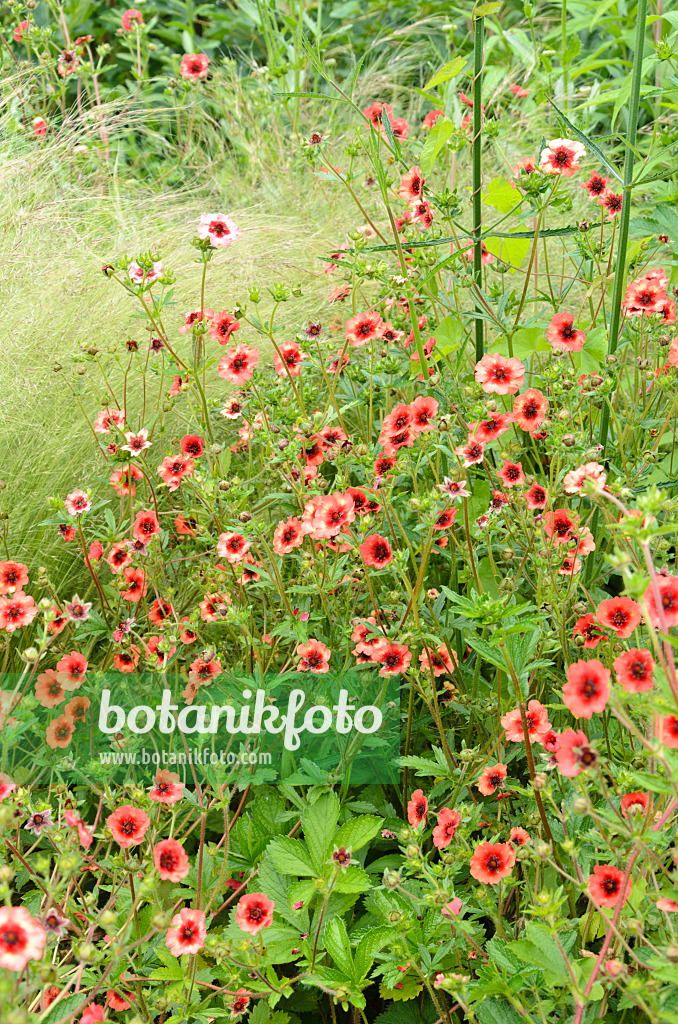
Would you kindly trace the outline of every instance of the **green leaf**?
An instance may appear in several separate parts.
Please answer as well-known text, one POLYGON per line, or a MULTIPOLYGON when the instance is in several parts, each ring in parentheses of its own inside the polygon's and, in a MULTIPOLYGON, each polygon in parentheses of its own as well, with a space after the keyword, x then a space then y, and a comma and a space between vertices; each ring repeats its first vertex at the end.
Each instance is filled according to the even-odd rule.
POLYGON ((591 149, 605 167, 619 182, 623 182, 623 178, 615 167, 592 140, 573 125, 562 111, 547 97, 548 101, 554 109, 558 117, 567 128, 578 140, 591 149))
POLYGON ((185 53, 189 54, 194 52, 195 50, 191 34, 187 30, 183 30, 182 35, 182 45, 184 49, 185 53))
POLYGON ((436 340, 436 351, 446 355, 458 349, 464 334, 464 327, 460 320, 452 316, 446 316, 439 325, 434 333, 436 340))
POLYGON ((484 998, 478 1009, 478 1019, 481 1024, 522 1024, 522 1018, 506 999, 490 996, 484 998))
POLYGON ((340 872, 334 887, 335 891, 341 893, 358 893, 370 890, 372 887, 372 882, 368 874, 360 867, 356 865, 352 865, 340 872))
POLYGON ((287 837, 283 837, 270 843, 267 848, 271 861, 276 870, 286 875, 299 876, 312 876, 317 877, 317 873, 312 863, 309 853, 300 842, 287 837))
POLYGON ((477 6, 473 9, 473 19, 487 16, 498 10, 502 5, 503 0, 490 0, 477 6))
POLYGON ((333 792, 322 794, 314 803, 309 805, 302 818, 304 834, 311 855, 312 861, 319 873, 323 872, 335 833, 340 810, 339 797, 333 792))
POLYGON ((603 363, 607 355, 608 347, 607 330, 602 326, 586 332, 586 340, 581 351, 573 354, 573 360, 576 367, 583 373, 589 373, 597 371, 603 363))
POLYGON ((345 924, 341 917, 336 917, 329 921, 325 929, 324 938, 325 946, 335 962, 349 978, 354 979, 354 966, 350 943, 345 924))
POLYGON ((370 815, 362 815, 347 822, 339 828, 334 837, 334 845, 339 847, 344 846, 353 851, 360 849, 374 837, 383 823, 384 819, 370 815))
POLYGON ((429 81, 424 87, 424 91, 427 91, 458 75, 467 63, 466 58, 458 56, 440 67, 429 81))
POLYGON ((432 127, 427 137, 421 152, 420 159, 420 166, 424 177, 428 177, 430 174, 437 156, 447 141, 453 130, 453 124, 448 120, 444 118, 439 118, 432 127))
POLYGON ((355 979, 359 980, 365 977, 371 969, 374 962, 375 954, 388 944, 393 941, 394 935, 393 930, 386 928, 377 928, 370 930, 363 936, 358 945, 355 954, 355 979))
POLYGON ((487 194, 483 197, 482 202, 493 207, 501 213, 505 214, 509 212, 520 205, 522 201, 522 195, 511 182, 500 176, 489 182, 487 186, 487 194))
POLYGON ((510 239, 504 238, 486 237, 485 242, 486 249, 493 255, 499 259, 515 268, 521 267, 526 257, 530 247, 530 241, 526 239, 510 239))

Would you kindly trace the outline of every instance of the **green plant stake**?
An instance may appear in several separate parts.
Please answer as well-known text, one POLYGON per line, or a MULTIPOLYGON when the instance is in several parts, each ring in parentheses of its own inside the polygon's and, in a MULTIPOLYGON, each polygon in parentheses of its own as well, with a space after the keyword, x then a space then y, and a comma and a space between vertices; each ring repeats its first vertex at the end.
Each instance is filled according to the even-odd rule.
MULTIPOLYGON (((614 354, 618 344, 621 316, 621 306, 624 293, 627 245, 629 228, 633 170, 634 166, 634 152, 636 144, 639 104, 647 10, 647 0, 639 0, 638 5, 631 91, 628 110, 628 123, 623 185, 623 199, 621 211, 613 294, 609 332, 608 354, 614 354)), ((609 422, 609 408, 604 404, 601 417, 600 442, 603 448, 601 454, 604 459, 608 436, 609 422)))
MULTIPOLYGON (((482 213, 481 196, 482 174, 481 151, 482 111, 482 80, 484 21, 483 17, 474 17, 474 76, 473 99, 473 148, 472 152, 473 164, 473 224, 474 246, 474 277, 477 290, 482 288, 482 243, 481 238, 482 230, 481 223, 482 213)), ((475 354, 476 362, 483 358, 484 352, 484 320, 479 315, 475 320, 475 354)), ((476 296, 476 312, 481 310, 480 300, 476 296)))

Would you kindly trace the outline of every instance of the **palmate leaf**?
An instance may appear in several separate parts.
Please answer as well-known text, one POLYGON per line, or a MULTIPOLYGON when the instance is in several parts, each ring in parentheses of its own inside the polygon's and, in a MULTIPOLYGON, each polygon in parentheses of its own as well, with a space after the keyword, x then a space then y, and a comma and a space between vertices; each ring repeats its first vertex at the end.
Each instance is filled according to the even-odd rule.
POLYGON ((555 111, 561 122, 575 138, 591 149, 595 154, 606 169, 621 183, 623 183, 623 178, 617 169, 609 160, 602 151, 589 137, 579 130, 553 102, 549 97, 548 101, 555 111))

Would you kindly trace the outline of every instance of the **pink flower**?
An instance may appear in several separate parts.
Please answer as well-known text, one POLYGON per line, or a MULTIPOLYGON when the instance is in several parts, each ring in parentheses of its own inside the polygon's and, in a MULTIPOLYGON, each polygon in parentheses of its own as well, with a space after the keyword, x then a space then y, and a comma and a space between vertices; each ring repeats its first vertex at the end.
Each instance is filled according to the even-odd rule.
POLYGON ((234 919, 242 931, 256 936, 262 929, 272 925, 275 903, 264 894, 259 892, 243 895, 238 902, 234 919))
POLYGON ((186 79, 202 79, 206 77, 208 73, 209 57, 205 54, 186 54, 182 59, 180 65, 180 76, 186 79))
POLYGON ((162 880, 177 882, 189 875, 190 867, 188 858, 182 845, 174 839, 167 839, 159 842, 155 845, 153 852, 155 865, 162 880))
POLYGON ((525 368, 521 361, 514 357, 506 358, 497 353, 485 354, 475 367, 475 380, 482 385, 484 393, 511 394, 516 394, 524 382, 525 368))
POLYGON ((140 11, 136 9, 128 9, 122 14, 121 26, 124 32, 132 32, 135 27, 141 28, 144 24, 142 15, 140 11))
POLYGON ((552 319, 547 330, 546 335, 554 351, 578 352, 582 350, 586 339, 584 332, 574 327, 574 314, 564 312, 555 315, 552 319))
POLYGON ((215 248, 226 248, 239 238, 241 230, 228 215, 218 213, 216 214, 203 214, 200 219, 197 231, 198 236, 202 239, 209 238, 211 246, 215 248))
POLYGON ((586 154, 586 149, 580 142, 563 139, 554 139, 547 143, 547 148, 541 151, 540 164, 541 170, 545 173, 570 177, 579 169, 579 162, 586 154))
POLYGON ((167 947, 173 955, 178 957, 184 954, 195 954, 203 947, 206 934, 205 915, 203 911, 184 908, 172 918, 171 926, 166 935, 166 943, 167 947))
POLYGON ((606 481, 606 473, 603 466, 596 462, 589 462, 567 473, 563 481, 564 491, 569 494, 582 493, 586 481, 591 481, 595 490, 601 490, 605 487, 606 481))
POLYGON ((90 498, 84 491, 78 489, 68 494, 64 501, 65 507, 69 514, 74 516, 79 515, 89 510, 92 505, 90 498))
POLYGON ((462 901, 460 897, 455 897, 443 907, 441 911, 442 915, 447 917, 454 916, 458 916, 462 907, 462 901))
POLYGON ((46 942, 46 934, 40 923, 33 919, 25 907, 0 907, 0 967, 12 971, 22 971, 31 959, 40 959, 46 942))

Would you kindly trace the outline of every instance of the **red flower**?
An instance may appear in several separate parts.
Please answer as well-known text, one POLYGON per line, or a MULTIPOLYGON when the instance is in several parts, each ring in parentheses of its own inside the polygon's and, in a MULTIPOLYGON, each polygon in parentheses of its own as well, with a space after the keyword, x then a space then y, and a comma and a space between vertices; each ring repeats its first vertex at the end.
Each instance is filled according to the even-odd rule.
POLYGON ((219 556, 225 558, 231 564, 241 561, 245 554, 251 546, 252 542, 245 539, 243 535, 233 532, 220 534, 218 539, 217 550, 219 556))
POLYGON ((485 443, 492 441, 503 435, 509 429, 513 419, 511 413, 503 414, 493 413, 487 420, 476 422, 469 424, 469 435, 485 443))
POLYGON ((354 504, 351 496, 341 492, 318 499, 310 525, 310 532, 313 539, 318 540, 327 539, 337 536, 343 528, 355 520, 355 513, 354 504))
POLYGON ((412 795, 407 807, 407 815, 410 825, 417 829, 425 819, 428 812, 428 800, 421 789, 417 789, 412 795))
POLYGON ((643 693, 653 688, 653 674, 655 663, 648 649, 632 648, 616 658, 613 665, 618 681, 628 693, 643 693))
POLYGON ((375 460, 374 465, 374 471, 377 477, 385 476, 397 465, 397 460, 395 456, 390 456, 382 455, 375 460))
POLYGON ((292 517, 285 521, 280 521, 274 533, 273 544, 273 548, 276 554, 282 556, 289 553, 294 549, 302 545, 304 536, 306 531, 304 525, 301 520, 292 517))
POLYGON ((410 404, 411 418, 409 426, 415 435, 419 435, 423 432, 433 430, 431 419, 437 415, 439 406, 437 401, 431 397, 419 396, 410 404))
POLYGON ((281 344, 274 357, 274 365, 276 373, 280 376, 285 378, 290 377, 298 377, 301 372, 301 366, 303 362, 307 357, 295 341, 289 341, 281 344))
POLYGON ((204 54, 186 54, 182 59, 180 65, 180 75, 186 79, 202 79, 206 77, 208 73, 209 57, 204 54))
POLYGON ((554 351, 578 352, 582 350, 586 339, 584 332, 574 327, 574 314, 560 313, 553 317, 547 330, 546 336, 554 351))
POLYGON ((18 590, 23 591, 24 586, 29 582, 29 579, 26 565, 12 561, 0 561, 0 594, 5 595, 11 590, 18 590))
POLYGON ((599 713, 603 711, 609 699, 609 686, 610 672, 599 660, 593 659, 589 661, 580 660, 570 665, 567 671, 568 682, 563 686, 563 701, 574 716, 590 719, 593 713, 599 713))
POLYGON ((139 511, 136 516, 133 528, 133 535, 136 540, 148 541, 151 537, 160 532, 160 526, 157 517, 153 511, 139 511))
POLYGON ((457 656, 455 652, 452 652, 453 656, 452 658, 445 645, 440 645, 435 652, 425 648, 420 654, 419 659, 422 669, 429 672, 433 670, 434 677, 453 672, 454 665, 457 661, 457 656))
POLYGON ((587 201, 595 201, 605 192, 609 177, 600 177, 596 171, 593 171, 589 181, 581 184, 580 187, 588 191, 587 201))
POLYGON ((132 32, 135 26, 142 27, 144 23, 141 12, 137 9, 128 9, 122 14, 121 26, 124 32, 132 32))
POLYGON ((190 866, 188 858, 182 845, 174 839, 168 839, 158 842, 155 846, 153 852, 155 865, 162 880, 167 881, 178 882, 189 874, 190 866))
POLYGON ((414 202, 420 199, 423 195, 424 181, 420 167, 414 166, 401 178, 401 182, 398 195, 408 203, 414 202))
POLYGON ((640 316, 646 313, 653 313, 660 312, 663 304, 667 299, 667 291, 668 283, 665 272, 659 268, 648 272, 631 282, 626 290, 623 303, 624 310, 628 316, 640 316))
POLYGON ((441 511, 436 514, 433 524, 433 529, 440 531, 448 529, 453 525, 456 515, 456 508, 450 508, 441 511))
POLYGON ((625 794, 621 797, 620 806, 622 815, 626 818, 639 812, 645 817, 651 809, 652 804, 648 793, 642 792, 634 792, 625 794))
POLYGON ((383 322, 378 312, 370 312, 358 313, 346 322, 346 337, 352 347, 361 347, 376 338, 380 338, 384 327, 383 322))
POLYGON ((192 459, 183 455, 167 456, 157 468, 158 473, 170 492, 178 489, 184 476, 192 475, 195 467, 192 459))
POLYGON ((532 842, 528 832, 523 828, 518 826, 511 828, 509 838, 512 845, 519 847, 525 846, 532 842))
MULTIPOLYGON (((200 323, 207 320, 212 321, 215 315, 213 309, 209 308, 203 308, 202 311, 199 307, 186 313, 184 324, 178 328, 178 333, 185 334, 191 330, 194 324, 200 323)), ((237 327, 232 327, 232 330, 237 330, 239 327, 239 323, 237 327)), ((229 320, 233 319, 229 315, 229 320)))
POLYGON ((385 641, 377 646, 372 656, 372 661, 382 666, 379 672, 379 676, 386 677, 408 671, 412 656, 407 646, 385 641))
MULTIPOLYGON (((209 336, 217 340, 220 345, 225 345, 229 343, 232 334, 236 332, 240 329, 240 323, 228 310, 224 310, 214 315, 209 330, 209 336)), ((202 312, 204 317, 209 315, 211 311, 207 310, 202 312)))
POLYGON ((132 464, 131 464, 114 471, 110 477, 110 483, 119 495, 124 496, 130 495, 135 496, 136 489, 132 481, 143 479, 143 475, 142 471, 132 464))
POLYGON ((154 625, 159 626, 170 616, 174 614, 174 609, 170 603, 156 598, 151 605, 149 611, 149 619, 154 625))
POLYGON ((509 87, 513 94, 519 98, 526 98, 529 94, 529 92, 521 86, 515 83, 510 83, 509 87))
POLYGON ((557 509, 553 512, 545 513, 542 519, 543 528, 547 536, 553 540, 554 544, 566 544, 571 542, 573 538, 572 532, 575 525, 574 520, 567 509, 557 509))
POLYGON ((573 640, 577 635, 581 635, 585 637, 584 649, 594 649, 605 636, 596 622, 595 616, 590 612, 577 620, 573 629, 573 640))
POLYGON ((627 880, 625 889, 622 894, 622 886, 624 879, 624 873, 616 867, 609 865, 596 865, 588 879, 588 891, 593 901, 597 906, 610 909, 615 907, 621 896, 622 906, 626 901, 632 887, 631 879, 627 880))
POLYGON ((506 358, 497 353, 485 354, 475 367, 475 380, 482 385, 484 393, 511 394, 516 394, 524 382, 525 369, 523 363, 515 357, 506 358))
POLYGON ((364 542, 360 545, 360 553, 363 560, 366 565, 378 568, 382 568, 388 565, 392 561, 393 557, 391 546, 386 538, 378 534, 374 534, 366 538, 364 542))
POLYGON ((623 195, 614 193, 610 190, 606 190, 597 200, 597 204, 602 208, 608 210, 608 219, 612 220, 621 210, 623 201, 623 195))
POLYGON ((297 668, 298 671, 309 671, 315 674, 323 674, 329 672, 329 661, 331 656, 331 652, 329 648, 315 638, 309 638, 308 644, 301 644, 297 646, 296 651, 301 660, 297 668))
POLYGON ((30 22, 27 20, 23 20, 14 27, 13 32, 13 37, 16 42, 21 42, 23 38, 23 34, 30 26, 30 22))
POLYGON ((420 229, 427 229, 432 225, 433 219, 433 213, 430 205, 426 200, 422 200, 412 205, 412 222, 417 224, 420 229))
POLYGON ((133 568, 126 568, 123 573, 126 585, 126 589, 121 592, 121 597, 125 600, 133 602, 137 602, 147 593, 147 587, 145 574, 141 569, 133 568))
MULTIPOLYGON (((529 703, 525 713, 528 730, 528 736, 531 742, 538 742, 552 729, 548 719, 548 712, 545 706, 538 701, 533 699, 529 703)), ((505 729, 507 741, 518 742, 524 742, 524 736, 520 708, 516 708, 501 718, 501 725, 505 729)))
POLYGON ((529 510, 540 510, 545 508, 547 500, 547 493, 545 489, 535 481, 524 495, 529 510))
POLYGON ((604 600, 597 606, 596 617, 600 624, 615 631, 620 639, 628 638, 640 623, 641 615, 640 606, 634 601, 626 597, 617 597, 610 599, 604 600))
POLYGON ((485 842, 477 846, 470 861, 470 874, 477 880, 486 884, 498 884, 500 880, 510 875, 515 861, 515 853, 512 847, 506 843, 495 843, 485 842))
POLYGON ((154 801, 168 805, 172 805, 176 803, 182 798, 183 794, 184 784, 180 782, 179 775, 166 769, 161 769, 156 774, 154 785, 149 794, 149 798, 154 801))
POLYGON ((123 805, 107 817, 107 824, 111 831, 114 838, 122 848, 127 849, 133 845, 141 845, 151 820, 142 809, 129 805, 123 805))
POLYGON ((59 748, 65 748, 70 744, 75 727, 73 717, 63 714, 51 721, 46 731, 46 741, 48 745, 54 749, 59 748))
POLYGON ((525 476, 521 463, 513 463, 506 459, 502 468, 497 471, 497 475, 506 487, 522 486, 525 482, 525 476))
POLYGON ((198 435, 184 435, 180 442, 180 448, 183 454, 193 459, 201 457, 205 448, 205 442, 204 438, 198 435))
POLYGON ((427 129, 431 129, 438 119, 439 117, 444 116, 444 110, 436 109, 428 112, 423 119, 423 127, 427 129))
POLYGON ((539 389, 529 388, 523 394, 516 397, 514 401, 513 410, 514 421, 523 431, 533 431, 544 422, 548 405, 548 401, 539 389))
POLYGON ((225 356, 221 358, 217 370, 219 377, 225 380, 240 384, 250 380, 259 361, 259 353, 257 349, 243 343, 229 350, 225 356))
POLYGON ((84 656, 73 650, 69 655, 64 655, 57 663, 56 668, 59 681, 66 690, 71 691, 79 688, 84 680, 88 665, 88 663, 84 656))
POLYGON ((678 625, 678 576, 665 576, 657 575, 654 582, 651 580, 644 594, 644 600, 650 622, 657 629, 669 628, 678 625), (657 607, 655 592, 655 584, 658 591, 661 605, 661 610, 657 607))
POLYGON ((236 997, 230 1005, 230 1015, 234 1019, 244 1013, 248 1006, 250 1001, 249 992, 243 988, 238 988, 235 994, 236 997))
POLYGON ((455 454, 462 459, 463 466, 467 468, 472 465, 481 463, 483 461, 485 444, 483 442, 475 440, 471 437, 469 437, 467 444, 455 448, 455 454))
POLYGON ((238 902, 234 919, 242 931, 256 936, 262 929, 272 925, 275 903, 262 893, 250 893, 242 896, 238 902))
POLYGON ((674 715, 667 715, 662 718, 658 725, 657 734, 663 744, 668 747, 674 749, 678 748, 678 718, 674 715))
POLYGON ((461 822, 461 815, 456 811, 445 807, 439 812, 436 826, 433 830, 432 835, 434 846, 439 849, 443 849, 450 845, 457 828, 461 822))
POLYGON ((139 647, 132 645, 129 650, 120 651, 114 653, 114 666, 118 671, 130 673, 136 670, 140 655, 139 647))
POLYGON ((65 691, 54 670, 49 670, 38 675, 35 688, 35 695, 38 702, 44 707, 51 708, 62 702, 65 698, 65 691))
POLYGON ((178 957, 184 954, 193 954, 198 952, 204 945, 206 934, 205 915, 203 911, 184 908, 173 917, 171 923, 172 927, 168 931, 166 937, 166 944, 171 953, 178 957))
POLYGON ((499 789, 503 789, 507 775, 507 768, 502 762, 495 765, 486 767, 481 774, 477 784, 480 792, 486 795, 492 795, 499 789))

